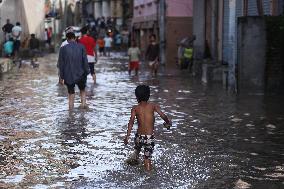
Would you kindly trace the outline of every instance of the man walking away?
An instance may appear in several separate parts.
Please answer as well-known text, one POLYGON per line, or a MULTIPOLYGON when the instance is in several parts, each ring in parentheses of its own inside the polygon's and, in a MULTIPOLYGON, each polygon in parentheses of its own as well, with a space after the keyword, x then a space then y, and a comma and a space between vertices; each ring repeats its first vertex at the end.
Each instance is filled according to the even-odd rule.
POLYGON ((84 27, 83 29, 82 27, 81 33, 84 35, 79 39, 79 43, 80 43, 85 47, 87 55, 88 62, 90 70, 94 83, 96 83, 96 77, 95 73, 94 66, 96 62, 97 53, 96 50, 96 43, 94 39, 90 36, 90 32, 88 27, 84 27))
MULTIPOLYGON (((64 39, 65 39, 61 44, 60 47, 59 52, 60 54, 60 49, 66 45, 68 45, 68 40, 67 38, 66 40, 66 36, 69 32, 74 33, 74 30, 72 26, 67 27, 64 31, 65 33, 65 35, 64 39)), ((57 62, 58 74, 59 78, 58 82, 59 80, 59 85, 61 83, 60 74, 59 66, 59 62, 57 62)))
POLYGON ((4 35, 5 41, 8 41, 12 36, 11 32, 12 34, 12 29, 14 26, 15 25, 11 24, 9 19, 7 19, 6 23, 2 28, 3 33, 4 31, 4 35))
POLYGON ((149 67, 150 65, 152 76, 154 73, 156 77, 157 75, 157 74, 159 63, 159 44, 156 43, 156 35, 152 34, 150 37, 150 43, 146 51, 146 57, 149 62, 149 67))
POLYGON ((76 39, 75 35, 72 31, 66 34, 68 44, 62 47, 61 47, 58 60, 60 73, 60 80, 61 84, 65 84, 67 86, 68 92, 69 106, 69 110, 72 110, 74 108, 75 90, 75 83, 80 90, 81 102, 81 107, 86 109, 86 93, 85 91, 87 76, 90 73, 88 63, 85 47, 83 45, 76 43, 75 39, 76 39))
POLYGON ((112 39, 108 33, 107 36, 104 38, 105 46, 106 55, 109 57, 110 57, 110 54, 113 40, 112 39))
MULTIPOLYGON (((14 52, 15 60, 18 60, 19 56, 18 58, 19 54, 18 56, 19 53, 21 42, 20 43, 22 30, 20 23, 18 22, 17 21, 16 26, 15 25, 12 29, 12 35, 14 39, 14 52)), ((19 68, 21 65, 20 63, 20 65, 19 68)))
POLYGON ((36 38, 35 34, 31 34, 31 37, 29 43, 30 52, 31 60, 31 64, 33 67, 34 68, 39 66, 35 63, 37 60, 38 55, 40 52, 39 47, 40 49, 40 44, 39 39, 36 38))

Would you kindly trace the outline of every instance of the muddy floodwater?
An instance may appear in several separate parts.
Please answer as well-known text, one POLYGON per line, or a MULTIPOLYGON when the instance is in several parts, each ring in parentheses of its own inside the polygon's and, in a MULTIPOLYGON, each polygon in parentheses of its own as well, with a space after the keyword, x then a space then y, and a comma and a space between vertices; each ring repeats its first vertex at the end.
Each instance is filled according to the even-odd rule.
POLYGON ((111 59, 101 58, 96 66, 97 76, 97 84, 93 84, 89 75, 87 86, 87 102, 89 106, 88 110, 79 109, 80 102, 77 88, 75 110, 70 113, 67 108, 67 91, 65 87, 57 84, 58 80, 56 67, 57 55, 53 54, 42 58, 38 69, 34 69, 29 65, 24 63, 20 70, 15 69, 10 73, 3 76, 0 80, 0 188, 158 188, 227 189, 236 188, 279 189, 284 188, 284 98, 280 95, 265 95, 261 93, 251 93, 244 95, 233 95, 226 92, 217 84, 207 86, 190 77, 188 73, 173 69, 164 70, 163 67, 157 78, 152 77, 147 69, 143 69, 138 77, 128 76, 127 67, 127 58, 116 53, 111 59), (153 160, 154 168, 152 172, 145 172, 143 165, 131 166, 124 162, 133 151, 133 139, 127 147, 123 144, 132 105, 136 104, 134 90, 137 84, 149 84, 151 88, 151 101, 158 103, 173 121, 173 127, 169 130, 165 129, 160 118, 156 119, 155 132, 156 142, 153 160))

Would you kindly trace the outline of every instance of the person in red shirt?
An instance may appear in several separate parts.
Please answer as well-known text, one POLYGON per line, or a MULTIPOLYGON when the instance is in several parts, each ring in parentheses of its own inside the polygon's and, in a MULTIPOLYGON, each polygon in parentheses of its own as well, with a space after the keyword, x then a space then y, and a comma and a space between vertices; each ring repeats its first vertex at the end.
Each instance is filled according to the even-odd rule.
POLYGON ((50 47, 51 44, 52 36, 53 35, 52 32, 52 27, 49 27, 47 31, 47 41, 50 47))
POLYGON ((85 47, 87 55, 89 67, 90 67, 90 72, 93 78, 94 83, 96 83, 96 76, 94 68, 94 66, 96 62, 97 53, 96 50, 96 43, 95 39, 90 36, 90 32, 88 28, 89 27, 83 27, 81 30, 82 36, 79 40, 79 44, 80 42, 85 47))

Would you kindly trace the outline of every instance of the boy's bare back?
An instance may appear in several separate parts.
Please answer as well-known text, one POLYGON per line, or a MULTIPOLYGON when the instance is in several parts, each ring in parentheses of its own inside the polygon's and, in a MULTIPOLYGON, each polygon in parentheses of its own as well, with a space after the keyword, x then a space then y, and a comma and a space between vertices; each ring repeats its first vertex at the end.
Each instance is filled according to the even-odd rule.
POLYGON ((166 124, 171 125, 171 121, 168 118, 161 110, 159 106, 159 105, 153 103, 149 103, 148 100, 150 96, 150 90, 149 86, 144 85, 140 85, 135 89, 135 93, 138 104, 131 109, 131 116, 128 125, 127 133, 125 137, 124 142, 126 144, 128 144, 129 137, 131 133, 131 131, 135 122, 135 119, 137 119, 138 125, 137 134, 141 136, 142 135, 146 136, 147 135, 153 135, 154 131, 155 116, 154 114, 156 111, 165 122, 166 124))
POLYGON ((152 135, 154 131, 154 127, 155 117, 154 113, 157 112, 163 119, 167 119, 167 118, 163 112, 161 111, 159 106, 153 103, 144 102, 140 102, 140 103, 132 108, 131 115, 131 119, 135 119, 135 117, 136 117, 138 124, 138 128, 137 133, 141 135, 152 135))

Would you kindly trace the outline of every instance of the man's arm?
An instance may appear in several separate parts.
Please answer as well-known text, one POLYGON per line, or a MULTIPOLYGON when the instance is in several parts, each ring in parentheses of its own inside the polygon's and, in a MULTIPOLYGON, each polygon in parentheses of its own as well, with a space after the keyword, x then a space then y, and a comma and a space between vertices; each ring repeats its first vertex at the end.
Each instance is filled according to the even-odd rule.
POLYGON ((85 48, 82 48, 82 54, 83 68, 85 72, 86 76, 90 73, 90 68, 89 68, 87 56, 85 48))
POLYGON ((63 70, 64 64, 64 51, 63 53, 64 49, 62 47, 59 51, 58 66, 61 80, 62 79, 64 79, 64 71, 63 73, 64 68, 63 70))
POLYGON ((172 123, 170 119, 162 112, 160 106, 158 105, 154 105, 154 109, 166 123, 171 125, 172 123))
POLYGON ((96 62, 98 60, 97 55, 97 44, 95 40, 94 41, 94 51, 96 62))
POLYGON ((132 108, 131 111, 131 115, 128 125, 127 133, 125 138, 124 140, 124 144, 127 145, 128 143, 129 137, 133 127, 135 119, 135 108, 132 108))

